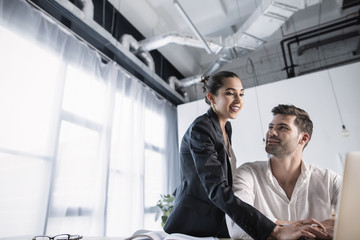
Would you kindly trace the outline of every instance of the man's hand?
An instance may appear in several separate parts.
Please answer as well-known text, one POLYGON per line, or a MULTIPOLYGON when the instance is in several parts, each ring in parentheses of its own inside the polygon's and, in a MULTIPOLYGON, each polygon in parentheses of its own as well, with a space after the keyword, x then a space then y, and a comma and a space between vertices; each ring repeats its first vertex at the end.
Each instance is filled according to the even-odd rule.
POLYGON ((319 222, 314 219, 305 219, 307 220, 298 221, 287 226, 276 226, 272 233, 270 235, 269 239, 286 240, 294 240, 298 239, 302 237, 313 238, 323 239, 327 239, 330 237, 329 236, 326 232, 326 228, 319 222))
POLYGON ((335 218, 336 217, 332 217, 332 218, 327 219, 321 222, 321 223, 326 229, 327 235, 328 233, 328 238, 324 238, 327 239, 332 239, 333 235, 334 228, 335 218))

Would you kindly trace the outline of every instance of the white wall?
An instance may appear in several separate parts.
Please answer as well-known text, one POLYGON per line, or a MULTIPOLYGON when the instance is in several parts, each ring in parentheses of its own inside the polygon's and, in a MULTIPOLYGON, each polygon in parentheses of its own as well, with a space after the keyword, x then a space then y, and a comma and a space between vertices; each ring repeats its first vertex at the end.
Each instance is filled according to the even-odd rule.
MULTIPOLYGON (((292 104, 303 109, 308 112, 314 124, 314 130, 312 138, 304 153, 304 160, 333 170, 342 175, 343 170, 343 160, 346 152, 360 149, 360 63, 348 65, 273 83, 245 90, 245 104, 237 119, 232 121, 233 133, 232 141, 234 150, 238 160, 238 166, 245 162, 267 159, 262 139, 272 118, 271 109, 278 104, 292 104), (342 126, 331 84, 330 76, 332 80, 344 123, 350 132, 350 137, 341 136, 342 126), (257 91, 259 102, 259 110, 258 110, 255 91, 257 91), (261 126, 259 112, 260 110, 261 120, 261 126)), ((208 106, 204 100, 178 105, 178 126, 179 144, 187 128, 196 117, 206 112, 208 106)))

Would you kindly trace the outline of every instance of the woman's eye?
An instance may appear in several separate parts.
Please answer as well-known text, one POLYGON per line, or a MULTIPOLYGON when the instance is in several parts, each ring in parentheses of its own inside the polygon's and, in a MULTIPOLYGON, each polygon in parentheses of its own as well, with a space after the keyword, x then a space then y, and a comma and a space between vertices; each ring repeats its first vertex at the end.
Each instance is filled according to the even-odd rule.
POLYGON ((226 95, 233 95, 233 93, 231 92, 226 92, 226 95))
POLYGON ((242 97, 246 94, 243 93, 240 93, 239 96, 242 97))

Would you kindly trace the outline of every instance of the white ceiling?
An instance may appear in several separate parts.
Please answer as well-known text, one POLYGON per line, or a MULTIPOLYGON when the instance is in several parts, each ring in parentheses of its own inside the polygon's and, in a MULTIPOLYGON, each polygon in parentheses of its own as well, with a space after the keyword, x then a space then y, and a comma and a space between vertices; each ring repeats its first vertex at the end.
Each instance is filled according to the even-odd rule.
MULTIPOLYGON (((224 65, 221 69, 236 71, 241 77, 248 78, 249 72, 245 73, 246 58, 252 57, 256 68, 268 68, 261 63, 270 66, 268 71, 272 73, 271 77, 263 77, 259 74, 261 84, 286 78, 283 70, 282 54, 280 48, 280 41, 285 37, 305 30, 312 29, 341 18, 354 16, 358 12, 358 7, 341 10, 342 0, 295 0, 305 8, 297 11, 273 34, 259 47, 250 53, 239 57, 224 65)), ((258 8, 266 2, 276 2, 269 0, 177 0, 200 34, 207 40, 213 40, 221 43, 227 37, 233 35, 238 31, 254 12, 258 8)), ((175 7, 174 0, 108 0, 146 39, 173 32, 190 35, 196 37, 189 24, 175 7)), ((176 44, 169 44, 157 49, 182 73, 185 78, 201 74, 219 57, 213 53, 209 54, 205 49, 176 44)), ((294 0, 276 0, 284 4, 294 0)), ((257 29, 261 32, 267 29, 257 29)))

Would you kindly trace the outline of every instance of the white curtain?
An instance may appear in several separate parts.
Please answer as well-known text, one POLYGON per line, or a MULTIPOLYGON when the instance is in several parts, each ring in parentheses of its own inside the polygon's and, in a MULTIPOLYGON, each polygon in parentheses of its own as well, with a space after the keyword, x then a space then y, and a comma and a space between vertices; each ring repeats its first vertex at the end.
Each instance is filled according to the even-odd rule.
POLYGON ((127 236, 142 228, 159 230, 160 222, 154 223, 154 207, 161 194, 171 193, 178 180, 178 154, 176 108, 171 104, 160 98, 141 82, 129 74, 114 62, 102 63, 100 55, 50 18, 21 0, 0 0, 0 111, 1 115, 0 128, 0 208, 0 238, 46 234, 51 235, 62 233, 78 234, 86 236, 127 236))

